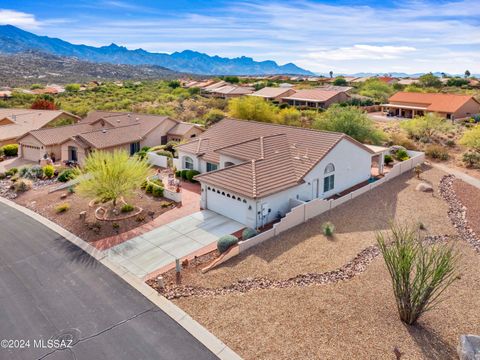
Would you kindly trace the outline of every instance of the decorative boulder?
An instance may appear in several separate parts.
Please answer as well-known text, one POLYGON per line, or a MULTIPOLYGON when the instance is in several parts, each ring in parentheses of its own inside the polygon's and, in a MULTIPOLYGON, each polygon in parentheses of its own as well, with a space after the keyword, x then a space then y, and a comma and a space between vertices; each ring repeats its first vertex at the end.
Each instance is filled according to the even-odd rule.
POLYGON ((470 335, 460 335, 460 342, 458 346, 457 351, 460 360, 476 360, 480 359, 480 336, 470 335))
POLYGON ((421 183, 416 186, 416 191, 427 192, 432 192, 434 191, 432 186, 426 183, 421 183))

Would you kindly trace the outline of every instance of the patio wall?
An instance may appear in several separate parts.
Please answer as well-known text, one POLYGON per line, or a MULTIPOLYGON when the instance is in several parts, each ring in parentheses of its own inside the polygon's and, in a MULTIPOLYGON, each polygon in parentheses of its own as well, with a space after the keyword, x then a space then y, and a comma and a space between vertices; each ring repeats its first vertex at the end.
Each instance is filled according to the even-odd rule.
MULTIPOLYGON (((148 159, 150 164, 156 166, 164 168, 168 168, 168 157, 161 155, 159 155, 154 152, 148 152, 148 159)), ((173 158, 173 164, 177 169, 181 169, 181 163, 179 159, 177 158, 173 158)))
POLYGON ((384 177, 372 183, 368 184, 337 199, 333 200, 316 199, 309 202, 303 202, 295 201, 290 204, 294 206, 278 223, 273 225, 273 228, 247 240, 241 241, 239 243, 240 252, 244 251, 275 236, 287 230, 303 223, 310 219, 351 200, 408 171, 412 171, 415 166, 424 162, 425 158, 425 153, 414 151, 407 151, 411 159, 395 164, 384 177))

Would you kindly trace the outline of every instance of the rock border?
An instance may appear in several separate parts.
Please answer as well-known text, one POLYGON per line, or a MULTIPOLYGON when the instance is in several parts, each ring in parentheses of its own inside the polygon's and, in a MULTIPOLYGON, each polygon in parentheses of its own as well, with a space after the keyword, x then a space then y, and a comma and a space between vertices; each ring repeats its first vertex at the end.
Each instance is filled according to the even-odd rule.
MULTIPOLYGON (((195 296, 209 296, 222 295, 234 293, 244 293, 256 290, 278 288, 302 287, 314 285, 325 285, 339 282, 349 280, 362 273, 366 270, 368 266, 381 252, 377 245, 371 245, 360 252, 353 259, 342 266, 334 270, 321 273, 310 273, 300 274, 288 279, 282 280, 274 280, 263 277, 243 279, 223 287, 213 288, 190 286, 175 286, 162 292, 167 299, 174 299, 195 296)), ((424 241, 429 244, 444 242, 451 238, 449 235, 429 235, 424 238, 424 241)))
POLYGON ((454 175, 446 175, 441 179, 439 189, 441 195, 449 206, 448 215, 452 224, 462 239, 472 246, 477 253, 480 253, 480 239, 468 224, 466 213, 468 209, 465 207, 457 197, 453 187, 453 182, 457 179, 454 175))

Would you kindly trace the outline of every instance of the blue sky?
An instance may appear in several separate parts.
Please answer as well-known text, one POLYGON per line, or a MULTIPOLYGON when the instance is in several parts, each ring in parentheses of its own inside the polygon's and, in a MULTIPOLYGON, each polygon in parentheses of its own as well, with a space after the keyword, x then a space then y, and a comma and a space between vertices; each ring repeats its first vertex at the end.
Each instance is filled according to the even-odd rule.
POLYGON ((467 68, 473 73, 480 73, 480 0, 442 1, 357 1, 349 0, 331 1, 295 0, 287 1, 253 0, 144 1, 110 0, 85 1, 1 0, 0 5, 0 24, 9 23, 38 34, 61 38, 71 42, 99 46, 114 42, 130 49, 141 48, 149 51, 170 53, 187 49, 228 57, 249 56, 257 60, 274 60, 281 64, 291 62, 315 72, 326 73, 331 70, 337 73, 372 72, 415 72, 438 71, 462 74, 467 68))

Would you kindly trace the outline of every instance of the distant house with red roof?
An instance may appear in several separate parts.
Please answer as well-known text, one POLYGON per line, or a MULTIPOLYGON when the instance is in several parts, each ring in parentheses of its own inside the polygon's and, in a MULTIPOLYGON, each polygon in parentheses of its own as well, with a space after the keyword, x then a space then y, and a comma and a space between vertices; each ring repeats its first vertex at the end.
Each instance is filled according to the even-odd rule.
POLYGON ((421 116, 427 113, 435 113, 447 119, 458 119, 467 118, 480 113, 480 102, 470 95, 466 95, 439 93, 398 92, 389 98, 389 103, 381 105, 382 111, 387 111, 390 115, 399 117, 412 118, 416 116, 421 116))

